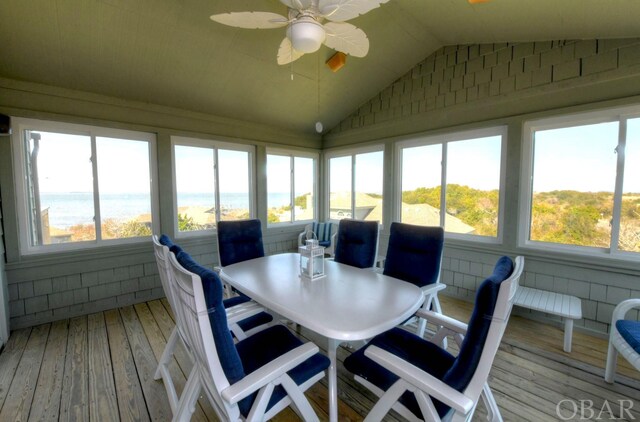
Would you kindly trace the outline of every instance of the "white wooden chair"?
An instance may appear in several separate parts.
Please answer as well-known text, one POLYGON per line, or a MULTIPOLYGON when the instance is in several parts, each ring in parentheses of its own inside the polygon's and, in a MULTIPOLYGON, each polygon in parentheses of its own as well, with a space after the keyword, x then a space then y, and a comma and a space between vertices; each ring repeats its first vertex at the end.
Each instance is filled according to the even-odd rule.
MULTIPOLYGON (((303 392, 324 376, 324 371, 329 365, 329 359, 318 353, 318 347, 312 343, 302 343, 285 326, 277 325, 265 329, 235 344, 229 331, 222 301, 222 283, 215 272, 195 265, 189 265, 189 271, 181 266, 175 256, 171 253, 169 260, 175 283, 177 312, 181 314, 187 341, 194 357, 194 364, 174 416, 173 421, 189 421, 196 402, 203 390, 221 421, 262 421, 270 418, 289 405, 305 420, 318 421, 317 417, 303 392), (206 294, 203 288, 205 284, 211 287, 206 294)), ((177 257, 182 261, 183 252, 179 252, 177 257)))
MULTIPOLYGON (((174 355, 177 342, 181 341, 188 354, 192 357, 192 352, 186 339, 186 335, 184 331, 184 323, 179 321, 181 314, 176 311, 176 300, 168 258, 170 251, 167 244, 172 244, 171 240, 164 235, 160 238, 153 234, 152 239, 154 247, 154 253, 163 290, 176 319, 176 324, 168 340, 154 375, 155 380, 162 379, 166 390, 171 410, 175 414, 179 398, 169 370, 169 365, 174 355)), ((260 316, 264 309, 254 302, 247 302, 227 308, 227 315, 230 329, 236 338, 240 340, 266 327, 262 323, 264 319, 260 316), (253 320, 260 324, 247 324, 253 320), (250 327, 246 332, 241 326, 250 327)))
POLYGON ((625 315, 631 310, 635 308, 640 308, 640 298, 624 300, 617 305, 613 312, 610 330, 610 335, 605 373, 605 381, 613 384, 616 370, 618 353, 622 356, 635 368, 640 371, 640 321, 625 320, 625 315))
MULTIPOLYGON (((389 229, 390 234, 384 267, 383 274, 415 284, 423 290, 425 299, 421 309, 427 311, 432 309, 437 313, 442 314, 441 307, 438 297, 438 292, 446 288, 446 285, 440 282, 441 267, 444 244, 444 231, 442 227, 420 226, 396 222, 393 222, 389 229)), ((418 318, 417 336, 423 337, 425 332, 427 322, 426 318, 418 318)), ((414 322, 415 318, 411 318, 407 323, 414 322)))
POLYGON ((325 253, 332 257, 334 254, 335 244, 336 240, 335 239, 338 225, 332 222, 326 222, 322 223, 314 222, 310 224, 307 224, 302 232, 298 236, 298 246, 304 246, 306 238, 312 238, 314 234, 316 239, 320 242, 318 243, 325 248, 325 253))
POLYGON ((483 282, 478 290, 474 310, 468 325, 432 311, 418 311, 418 315, 427 317, 442 329, 429 342, 401 328, 395 328, 374 338, 367 346, 355 352, 344 361, 345 367, 355 374, 355 379, 380 397, 364 421, 380 421, 392 408, 410 421, 470 421, 481 396, 487 408, 489 420, 502 421, 501 415, 487 382, 488 376, 511 312, 514 297, 524 265, 524 257, 517 257, 514 266, 512 260, 504 256, 498 262, 492 276, 483 282), (452 335, 460 345, 460 353, 455 357, 438 347, 445 335, 452 335))

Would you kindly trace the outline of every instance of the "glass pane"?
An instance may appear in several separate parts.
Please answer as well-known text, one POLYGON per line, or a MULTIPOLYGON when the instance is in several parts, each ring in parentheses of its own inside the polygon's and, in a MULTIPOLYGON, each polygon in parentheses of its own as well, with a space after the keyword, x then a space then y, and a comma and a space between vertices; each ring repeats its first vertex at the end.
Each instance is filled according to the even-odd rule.
POLYGON ((35 131, 25 131, 25 143, 27 155, 25 161, 27 178, 29 223, 29 242, 34 246, 92 240, 96 239, 94 219, 93 176, 91 158, 91 138, 87 136, 35 131))
POLYGON ((427 226, 440 226, 440 213, 442 144, 407 148, 402 149, 402 193, 401 222, 411 224, 427 226))
POLYGON ((620 228, 618 249, 627 251, 640 252, 640 118, 627 120, 627 132, 625 154, 625 165, 623 189, 620 228))
POLYGON ((534 151, 533 186, 530 235, 531 240, 573 245, 608 248, 610 244, 610 223, 612 214, 616 169, 616 155, 614 151, 617 145, 618 135, 618 122, 605 123, 539 131, 534 134, 534 151))
POLYGON ((361 220, 365 220, 382 222, 383 186, 383 160, 384 156, 383 151, 374 152, 356 155, 355 188, 356 192, 355 201, 355 213, 354 218, 361 220))
POLYGON ((352 217, 352 188, 352 156, 333 158, 329 160, 329 214, 329 219, 339 219, 352 217))
POLYGON ((175 150, 175 171, 177 195, 177 205, 178 227, 179 231, 184 232, 214 228, 216 220, 215 214, 214 149, 176 145, 175 150))
POLYGON ((267 196, 268 218, 268 223, 291 222, 291 157, 278 155, 267 155, 267 196))
POLYGON ((98 162, 98 172, 101 226, 103 239, 117 239, 152 235, 152 228, 149 153, 149 142, 97 137, 96 143, 98 162))
POLYGON ((445 195, 446 212, 445 219, 445 228, 447 232, 479 235, 496 237, 498 232, 499 191, 500 181, 501 141, 501 135, 483 138, 452 142, 447 143, 447 183, 445 195))
POLYGON ((249 152, 226 150, 218 150, 218 158, 219 162, 218 171, 220 195, 221 220, 238 220, 250 218, 250 195, 249 172, 249 152))
POLYGON ((294 157, 294 195, 295 195, 294 221, 313 220, 315 216, 314 179, 315 179, 314 164, 315 160, 311 158, 294 157))

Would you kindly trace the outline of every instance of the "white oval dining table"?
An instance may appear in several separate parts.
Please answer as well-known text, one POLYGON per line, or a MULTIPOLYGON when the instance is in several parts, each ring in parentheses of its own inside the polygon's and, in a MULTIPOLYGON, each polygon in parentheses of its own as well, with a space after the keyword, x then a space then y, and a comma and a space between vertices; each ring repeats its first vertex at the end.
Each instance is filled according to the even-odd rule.
POLYGON ((345 342, 369 339, 396 326, 411 316, 423 303, 423 291, 411 283, 380 274, 372 269, 361 269, 329 260, 325 260, 325 277, 311 280, 299 277, 299 253, 284 253, 250 260, 223 267, 220 274, 222 280, 268 309, 327 338, 327 351, 331 364, 328 371, 329 401, 329 416, 331 422, 338 421, 336 356, 338 346, 345 342))

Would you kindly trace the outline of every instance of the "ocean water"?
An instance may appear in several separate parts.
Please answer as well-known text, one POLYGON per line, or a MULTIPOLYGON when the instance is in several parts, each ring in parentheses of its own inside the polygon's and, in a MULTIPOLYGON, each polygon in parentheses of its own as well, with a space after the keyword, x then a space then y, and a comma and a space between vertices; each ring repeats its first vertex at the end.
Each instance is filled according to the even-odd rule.
MULTIPOLYGON (((49 221, 51 226, 63 229, 79 224, 92 224, 94 215, 93 194, 86 192, 76 192, 72 193, 40 193, 41 209, 49 209, 49 221)), ((111 218, 125 221, 143 214, 151 213, 149 196, 146 194, 131 193, 127 194, 102 194, 100 202, 102 219, 111 218)), ((178 194, 178 206, 201 206, 214 207, 213 197, 211 194, 196 193, 178 194)), ((248 209, 250 203, 246 193, 221 193, 220 201, 223 208, 234 209, 248 209)), ((289 203, 289 193, 271 193, 268 198, 270 206, 282 206, 289 203)))

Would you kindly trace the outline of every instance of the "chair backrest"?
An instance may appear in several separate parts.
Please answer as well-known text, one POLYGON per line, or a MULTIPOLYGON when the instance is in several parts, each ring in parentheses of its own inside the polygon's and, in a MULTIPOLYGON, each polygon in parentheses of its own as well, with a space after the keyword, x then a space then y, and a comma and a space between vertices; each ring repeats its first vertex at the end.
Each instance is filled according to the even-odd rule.
POLYGON ((444 231, 442 227, 429 227, 393 222, 390 227, 390 234, 383 274, 413 283, 419 287, 423 287, 439 281, 444 241, 444 231))
POLYGON ((513 305, 515 295, 524 266, 524 258, 520 256, 513 261, 507 257, 500 258, 494 268, 493 274, 482 283, 478 289, 473 312, 469 321, 467 332, 461 345, 460 350, 453 365, 442 378, 444 382, 460 391, 464 391, 467 396, 477 401, 483 389, 506 327, 513 305))
MULTIPOLYGON (((170 252, 177 253, 183 250, 171 240, 167 235, 163 234, 158 239, 157 235, 152 235, 152 240, 154 247, 155 258, 163 290, 173 312, 176 314, 175 294, 174 290, 172 274, 168 260, 170 252)), ((184 333, 179 323, 178 326, 179 335, 184 339, 184 333)), ((177 314, 175 318, 180 318, 177 314)))
POLYGON ((152 235, 152 242, 153 242, 155 258, 163 290, 168 301, 175 314, 174 295, 170 283, 170 279, 171 275, 168 260, 169 250, 170 244, 166 244, 170 242, 172 243, 169 238, 164 235, 162 235, 164 242, 161 243, 157 235, 152 235))
POLYGON ((222 267, 236 263, 264 256, 264 251, 260 219, 252 219, 250 220, 226 221, 219 221, 217 224, 217 230, 219 262, 222 267))
POLYGON ((179 252, 177 256, 171 254, 169 258, 170 265, 175 282, 176 301, 187 336, 202 385, 210 398, 216 412, 221 420, 238 420, 240 414, 239 405, 230 406, 221 399, 221 391, 245 376, 244 370, 229 330, 222 298, 222 284, 216 273, 199 265, 186 252, 179 252))
POLYGON ((334 260, 338 262, 360 268, 366 268, 374 266, 376 259, 378 244, 378 221, 366 221, 350 219, 342 219, 340 221, 336 238, 335 253, 334 260))
POLYGON ((316 237, 319 242, 330 242, 331 240, 333 224, 332 222, 313 222, 311 226, 311 230, 315 233, 316 237))

